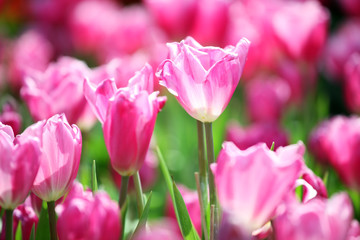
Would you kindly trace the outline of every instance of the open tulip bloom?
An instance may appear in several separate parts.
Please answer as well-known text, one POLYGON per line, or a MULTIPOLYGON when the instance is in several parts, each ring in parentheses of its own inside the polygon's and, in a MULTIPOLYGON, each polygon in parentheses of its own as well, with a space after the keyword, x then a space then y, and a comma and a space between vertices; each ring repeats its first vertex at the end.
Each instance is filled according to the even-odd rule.
POLYGON ((164 86, 174 95, 185 110, 194 118, 202 122, 212 122, 216 120, 224 110, 231 98, 240 79, 247 55, 250 43, 246 38, 242 38, 235 46, 228 46, 223 49, 216 47, 203 47, 191 37, 188 37, 179 43, 176 42, 167 44, 169 51, 169 59, 162 62, 158 69, 157 74, 160 80, 160 85, 164 86))

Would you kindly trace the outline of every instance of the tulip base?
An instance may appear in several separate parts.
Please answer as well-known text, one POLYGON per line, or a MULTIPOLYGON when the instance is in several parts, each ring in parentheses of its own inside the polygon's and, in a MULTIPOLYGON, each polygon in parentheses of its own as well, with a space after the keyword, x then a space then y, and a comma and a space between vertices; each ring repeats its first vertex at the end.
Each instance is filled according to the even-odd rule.
POLYGON ((47 202, 48 212, 49 217, 50 233, 50 239, 53 240, 57 240, 56 222, 55 205, 55 201, 49 201, 51 202, 47 202))
POLYGON ((7 209, 9 210, 5 210, 5 216, 6 220, 5 227, 5 239, 8 240, 12 240, 12 234, 13 230, 12 232, 13 225, 12 227, 13 221, 13 210, 11 209, 7 209))

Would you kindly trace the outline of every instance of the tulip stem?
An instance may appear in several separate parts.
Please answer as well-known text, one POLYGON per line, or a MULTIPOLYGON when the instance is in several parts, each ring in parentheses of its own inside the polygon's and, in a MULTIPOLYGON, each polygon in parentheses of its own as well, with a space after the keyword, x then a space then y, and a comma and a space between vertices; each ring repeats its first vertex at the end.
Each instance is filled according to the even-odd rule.
POLYGON ((201 222, 203 235, 205 240, 206 240, 210 239, 208 237, 207 225, 206 216, 206 209, 204 206, 204 200, 201 192, 200 181, 199 173, 197 172, 195 172, 195 178, 196 182, 197 190, 199 201, 201 213, 201 222))
POLYGON ((121 185, 120 190, 119 203, 119 207, 121 210, 123 206, 126 201, 128 185, 129 180, 129 176, 121 176, 121 185))
POLYGON ((53 240, 57 240, 56 223, 55 205, 55 201, 49 201, 48 203, 47 201, 48 213, 49 217, 50 233, 50 239, 53 240))
POLYGON ((213 232, 214 230, 213 236, 216 236, 218 228, 217 229, 218 219, 218 209, 216 197, 216 192, 214 180, 214 176, 210 168, 210 165, 215 162, 214 146, 213 141, 212 127, 212 123, 211 122, 208 122, 204 123, 205 127, 206 143, 207 154, 208 162, 208 178, 209 182, 210 200, 210 206, 214 205, 215 212, 214 213, 214 221, 213 232))
POLYGON ((6 220, 5 227, 6 227, 5 238, 7 240, 12 240, 12 232, 13 232, 12 230, 13 226, 12 228, 13 220, 13 210, 11 209, 7 209, 9 210, 5 210, 5 216, 6 220))
POLYGON ((201 208, 202 216, 202 222, 204 222, 204 224, 202 224, 203 229, 202 229, 205 234, 206 231, 205 238, 205 239, 209 239, 207 237, 209 232, 208 225, 206 219, 206 215, 207 211, 206 210, 209 203, 208 194, 207 168, 207 164, 205 156, 205 144, 204 140, 205 130, 204 123, 200 121, 197 121, 198 146, 198 150, 199 172, 198 176, 199 184, 199 195, 200 193, 199 199, 201 208))
POLYGON ((133 176, 134 183, 136 194, 137 204, 139 217, 140 217, 143 211, 144 207, 143 195, 141 183, 140 178, 139 171, 137 171, 133 176))

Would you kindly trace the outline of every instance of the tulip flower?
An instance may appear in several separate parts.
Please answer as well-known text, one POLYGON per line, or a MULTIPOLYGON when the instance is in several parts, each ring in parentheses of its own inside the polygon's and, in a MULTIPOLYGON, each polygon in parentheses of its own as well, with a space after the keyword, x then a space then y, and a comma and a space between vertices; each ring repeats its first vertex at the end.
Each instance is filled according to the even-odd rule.
POLYGON ((239 81, 245 62, 250 42, 244 38, 240 40, 236 46, 228 46, 223 49, 215 47, 203 47, 192 38, 188 37, 179 43, 168 43, 169 53, 169 58, 161 63, 156 74, 160 80, 160 85, 164 86, 174 95, 185 110, 194 118, 202 122, 212 122, 216 120, 225 109, 239 81))
POLYGON ((24 202, 30 191, 39 168, 40 163, 39 158, 40 152, 39 147, 39 143, 36 138, 24 135, 19 135, 15 138, 11 127, 0 123, 0 151, 2 155, 0 159, 0 206, 5 209, 14 209, 19 205, 24 202))
POLYGON ((309 239, 319 239, 334 240, 345 239, 351 226, 352 216, 353 211, 350 198, 345 194, 338 194, 329 199, 320 199, 316 198, 304 203, 292 202, 285 204, 286 206, 282 213, 273 220, 274 226, 275 239, 281 240, 290 239, 296 240, 309 239))
POLYGON ((351 223, 351 225, 347 235, 347 240, 355 240, 359 238, 360 236, 360 225, 358 221, 357 220, 353 220, 351 223))
POLYGON ((57 229, 60 240, 90 239, 99 240, 117 240, 120 236, 120 212, 116 202, 112 201, 106 193, 102 192, 98 192, 93 196, 90 191, 88 194, 85 192, 82 194, 75 194, 68 196, 63 204, 58 205, 56 209, 59 215, 57 225, 57 229), (61 207, 61 212, 57 209, 61 207))
POLYGON ((76 177, 80 162, 82 143, 81 133, 78 127, 75 125, 70 126, 64 114, 59 115, 55 115, 47 120, 41 121, 33 125, 23 133, 30 136, 35 136, 39 138, 41 151, 40 160, 41 163, 32 188, 32 192, 36 194, 40 198, 48 202, 57 200, 67 192, 73 181, 76 177))
POLYGON ((3 105, 2 112, 0 115, 0 122, 4 123, 3 124, 11 126, 15 135, 19 134, 21 129, 22 119, 21 115, 17 112, 15 106, 11 103, 13 102, 8 102, 3 105))
POLYGON ((135 234, 134 239, 135 240, 156 240, 160 239, 165 240, 178 240, 183 239, 181 235, 178 231, 177 228, 177 223, 171 219, 166 219, 166 218, 162 220, 153 224, 150 224, 150 226, 143 227, 139 232, 135 234))
POLYGON ((44 72, 34 72, 26 76, 24 86, 21 90, 21 94, 28 106, 32 117, 37 121, 47 119, 56 114, 65 113, 66 116, 70 123, 76 123, 84 110, 86 105, 86 101, 83 95, 83 79, 90 74, 90 70, 84 62, 68 57, 62 57, 55 63, 50 64, 44 72))
POLYGON ((130 176, 140 169, 144 161, 150 142, 154 127, 157 114, 163 106, 165 102, 165 98, 157 97, 158 92, 148 93, 152 92, 153 86, 152 78, 153 78, 152 68, 147 64, 141 71, 137 72, 133 78, 129 80, 129 84, 127 88, 123 88, 117 89, 113 80, 105 80, 96 87, 87 81, 85 81, 84 86, 85 95, 98 118, 103 125, 104 140, 108 151, 113 168, 122 176, 130 176))
POLYGON ((232 222, 238 226, 242 234, 251 236, 251 232, 261 227, 274 216, 275 211, 285 196, 293 186, 296 180, 300 175, 303 163, 304 146, 301 142, 297 144, 278 148, 275 153, 269 149, 265 144, 258 144, 243 151, 239 149, 231 142, 225 142, 221 151, 218 157, 217 163, 212 164, 211 167, 214 174, 216 187, 218 194, 220 205, 225 213, 229 214, 232 222))
POLYGON ((356 113, 360 113, 360 80, 359 82, 360 76, 360 54, 358 53, 354 53, 350 58, 346 64, 345 69, 345 73, 346 75, 344 81, 344 89, 345 101, 347 105, 349 110, 356 113))

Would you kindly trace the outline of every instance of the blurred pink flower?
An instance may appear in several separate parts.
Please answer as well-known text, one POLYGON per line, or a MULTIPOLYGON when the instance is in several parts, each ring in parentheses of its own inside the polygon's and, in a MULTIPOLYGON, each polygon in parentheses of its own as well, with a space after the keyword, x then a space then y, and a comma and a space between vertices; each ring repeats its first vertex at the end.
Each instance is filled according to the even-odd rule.
POLYGON ((274 77, 259 77, 246 84, 245 89, 245 100, 246 98, 247 111, 251 120, 254 122, 265 122, 272 121, 277 122, 281 120, 282 114, 284 112, 286 104, 290 98, 291 92, 289 86, 283 79, 274 77))
POLYGON ((168 59, 162 62, 158 69, 157 75, 160 80, 160 85, 164 86, 174 95, 185 110, 194 118, 203 122, 212 122, 216 120, 226 107, 239 81, 246 58, 250 42, 244 38, 240 40, 236 46, 228 46, 223 49, 215 47, 203 47, 191 37, 188 37, 179 43, 168 43, 167 45, 170 51, 168 59))
POLYGON ((287 2, 283 2, 274 15, 272 19, 272 25, 276 36, 294 59, 303 59, 307 61, 314 62, 317 60, 321 53, 327 36, 327 30, 328 22, 330 17, 328 11, 316 1, 306 1, 304 2, 291 1, 287 2), (296 31, 292 30, 296 27, 296 31), (306 14, 302 13, 306 12, 306 14))
POLYGON ((11 87, 17 91, 22 87, 25 76, 35 70, 40 71, 45 70, 48 64, 54 56, 54 51, 53 47, 49 41, 42 35, 38 32, 34 30, 28 30, 22 34, 19 38, 15 40, 10 54, 8 78, 11 87))
POLYGON ((314 129, 310 138, 310 148, 316 155, 317 159, 330 163, 335 169, 344 183, 348 186, 355 189, 360 189, 360 178, 358 173, 360 170, 360 160, 359 162, 360 154, 359 150, 360 148, 360 118, 354 116, 350 117, 340 116, 336 116, 326 121, 322 122, 319 126, 314 129))
POLYGON ((152 69, 149 65, 145 65, 140 72, 136 72, 134 77, 130 79, 128 87, 117 89, 113 80, 105 80, 95 87, 90 81, 84 81, 84 93, 94 112, 103 126, 104 139, 108 150, 113 168, 121 175, 131 175, 140 169, 144 161, 149 146, 157 115, 165 103, 166 99, 162 97, 157 97, 158 92, 153 92, 153 73, 152 69))
POLYGON ((197 0, 145 0, 145 5, 152 15, 157 23, 171 38, 176 39, 180 39, 188 35, 189 31, 193 24, 197 8, 198 8, 199 4, 197 0))
POLYGON ((352 55, 349 59, 345 66, 344 92, 345 97, 345 101, 349 110, 355 113, 360 113, 360 50, 359 52, 352 55))
POLYGON ((340 25, 340 26, 335 32, 328 40, 324 56, 324 60, 326 68, 326 70, 331 76, 337 80, 343 80, 345 73, 345 65, 348 60, 353 53, 360 52, 360 19, 349 19, 340 25))
POLYGON ((86 101, 83 95, 83 80, 85 77, 90 75, 90 70, 84 62, 68 57, 62 57, 55 63, 50 64, 44 72, 34 72, 26 77, 23 88, 21 90, 21 95, 27 104, 31 114, 35 121, 47 119, 56 114, 64 113, 68 119, 70 123, 76 123, 83 111, 86 105, 86 101))
POLYGON ((269 149, 265 144, 258 144, 243 151, 239 149, 231 142, 225 142, 216 163, 212 164, 211 168, 214 174, 216 187, 218 194, 220 205, 223 211, 228 214, 233 224, 237 226, 243 234, 250 236, 253 231, 261 227, 273 217, 277 208, 294 185, 295 181, 300 175, 303 163, 304 145, 300 142, 295 145, 290 145, 286 147, 280 147, 274 152, 269 149))
POLYGON ((345 194, 339 194, 334 196, 330 199, 313 199, 305 203, 291 202, 287 203, 279 214, 274 220, 274 228, 275 238, 279 240, 291 239, 295 240, 312 239, 321 239, 334 240, 345 239, 349 230, 353 212, 350 198, 345 194))
POLYGON ((244 150, 252 146, 262 142, 266 143, 266 144, 269 149, 274 141, 275 151, 279 147, 288 145, 288 134, 284 130, 280 128, 279 124, 272 122, 268 122, 256 123, 251 125, 246 128, 239 125, 232 121, 227 127, 225 140, 233 142, 239 149, 244 150))
MULTIPOLYGON (((182 185, 178 185, 178 188, 183 198, 192 223, 200 236, 201 236, 201 213, 197 190, 191 190, 186 187, 182 185)), ((166 206, 166 211, 165 215, 170 218, 176 221, 176 216, 174 207, 171 199, 168 195, 166 206)), ((179 228, 176 229, 179 234, 181 237, 181 232, 179 228)))
POLYGON ((14 135, 18 135, 20 133, 22 122, 22 118, 20 114, 16 111, 16 106, 12 102, 8 102, 4 104, 2 108, 2 112, 0 115, 0 122, 6 125, 8 125, 12 127, 14 134, 14 135))
POLYGON ((14 209, 22 203, 24 202, 32 186, 39 168, 40 163, 39 156, 40 156, 39 143, 36 138, 23 134, 15 137, 11 127, 0 123, 0 151, 2 155, 0 159, 0 206, 5 209, 14 209))
POLYGON ((360 15, 360 2, 357 0, 337 0, 340 4, 343 9, 350 15, 354 16, 355 17, 359 17, 360 15))
POLYGON ((346 240, 355 240, 359 239, 360 235, 360 226, 358 221, 356 220, 352 220, 350 228, 348 232, 346 240))
MULTIPOLYGON (((157 174, 158 162, 157 158, 155 154, 152 150, 149 149, 146 155, 145 160, 139 171, 142 187, 144 191, 147 191, 151 189, 151 188, 154 184, 156 180, 157 174)), ((116 184, 118 190, 121 186, 121 175, 120 175, 112 168, 111 167, 110 171, 115 184, 116 184)), ((133 191, 135 190, 133 181, 133 177, 131 176, 129 180, 129 187, 128 191, 133 191)))
POLYGON ((40 157, 40 167, 32 187, 32 192, 45 201, 54 201, 66 194, 77 174, 80 162, 82 143, 82 139, 80 129, 75 125, 70 126, 66 119, 65 114, 55 115, 49 119, 38 122, 25 130, 24 135, 37 137, 40 141, 41 156, 40 157))
POLYGON ((56 209, 59 216, 57 222, 57 231, 60 239, 63 240, 88 239, 101 240, 115 240, 119 239, 121 233, 120 224, 120 211, 116 202, 112 201, 106 193, 100 191, 93 196, 91 192, 82 194, 78 193, 67 197, 63 205, 58 205, 56 209), (61 207, 61 211, 57 210, 61 207))

